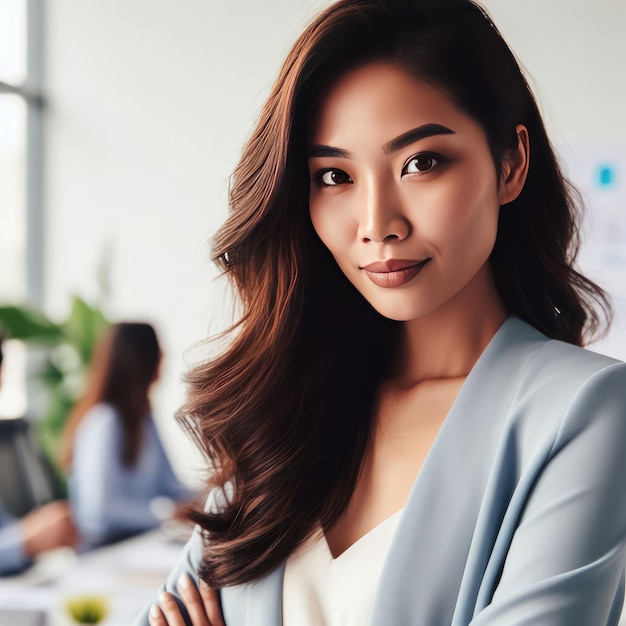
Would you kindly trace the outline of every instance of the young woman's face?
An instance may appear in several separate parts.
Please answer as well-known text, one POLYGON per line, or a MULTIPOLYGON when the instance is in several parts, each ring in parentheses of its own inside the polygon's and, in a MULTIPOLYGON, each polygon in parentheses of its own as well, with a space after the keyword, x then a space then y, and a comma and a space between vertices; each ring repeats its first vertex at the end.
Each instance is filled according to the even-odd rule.
POLYGON ((474 120, 454 106, 442 92, 388 65, 374 64, 356 70, 338 82, 323 101, 310 130, 309 167, 311 180, 310 214, 314 228, 346 276, 379 313, 394 320, 406 321, 427 315, 443 306, 467 306, 467 298, 457 298, 460 293, 491 282, 488 260, 496 238, 501 191, 484 131, 474 120))

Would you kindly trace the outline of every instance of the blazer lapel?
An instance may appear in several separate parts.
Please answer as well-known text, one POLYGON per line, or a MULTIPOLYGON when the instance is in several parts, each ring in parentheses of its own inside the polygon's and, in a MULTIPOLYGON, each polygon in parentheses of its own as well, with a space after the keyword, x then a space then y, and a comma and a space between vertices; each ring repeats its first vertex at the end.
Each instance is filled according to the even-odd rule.
MULTIPOLYGON (((489 557, 471 544, 477 528, 479 533, 497 532, 497 512, 493 506, 484 508, 485 492, 503 428, 516 392, 534 355, 547 338, 516 317, 510 317, 496 333, 469 374, 439 432, 413 486, 383 567, 369 626, 407 625, 454 626, 469 623, 481 581, 471 575, 471 571, 483 571, 489 557)), ((285 563, 254 583, 221 589, 223 611, 228 626, 282 626, 282 595, 285 563)))
POLYGON ((518 387, 534 354, 546 338, 516 317, 511 317, 502 326, 485 349, 464 383, 427 456, 410 494, 384 565, 370 621, 370 626, 415 624, 433 626, 469 623, 464 616, 459 622, 454 616, 472 614, 480 580, 476 581, 470 576, 464 579, 466 564, 471 560, 487 560, 489 555, 471 554, 472 538, 477 524, 486 487, 502 430, 518 387))

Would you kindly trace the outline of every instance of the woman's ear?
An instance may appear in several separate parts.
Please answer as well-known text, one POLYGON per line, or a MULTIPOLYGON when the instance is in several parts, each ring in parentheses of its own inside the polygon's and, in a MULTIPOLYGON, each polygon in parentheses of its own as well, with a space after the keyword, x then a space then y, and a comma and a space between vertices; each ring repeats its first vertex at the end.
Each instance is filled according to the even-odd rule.
POLYGON ((510 203, 518 197, 522 190, 526 180, 529 165, 530 149, 528 131, 524 125, 516 125, 516 131, 518 142, 517 148, 508 155, 503 162, 502 167, 502 172, 499 191, 499 200, 501 206, 510 203))

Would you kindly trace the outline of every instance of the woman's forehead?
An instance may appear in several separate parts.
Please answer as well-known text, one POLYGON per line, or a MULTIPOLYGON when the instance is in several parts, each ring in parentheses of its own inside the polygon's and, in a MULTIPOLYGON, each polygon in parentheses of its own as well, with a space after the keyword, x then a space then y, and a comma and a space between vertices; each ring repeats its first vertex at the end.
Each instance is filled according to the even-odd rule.
POLYGON ((412 129, 425 125, 438 125, 456 132, 456 127, 477 126, 474 121, 457 107, 443 91, 426 82, 416 79, 403 70, 388 64, 375 63, 358 68, 336 81, 312 112, 308 136, 309 146, 321 144, 349 149, 352 144, 377 143, 383 150, 395 138, 412 129))

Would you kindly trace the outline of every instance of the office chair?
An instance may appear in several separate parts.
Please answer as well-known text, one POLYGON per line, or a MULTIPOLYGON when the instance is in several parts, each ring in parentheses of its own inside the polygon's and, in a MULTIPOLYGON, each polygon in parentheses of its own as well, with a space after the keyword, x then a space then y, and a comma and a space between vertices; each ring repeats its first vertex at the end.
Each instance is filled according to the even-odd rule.
POLYGON ((0 498, 6 510, 16 517, 21 517, 37 506, 44 504, 60 497, 61 491, 60 486, 49 463, 44 457, 42 451, 31 430, 31 424, 25 417, 14 419, 0 419, 0 498))

